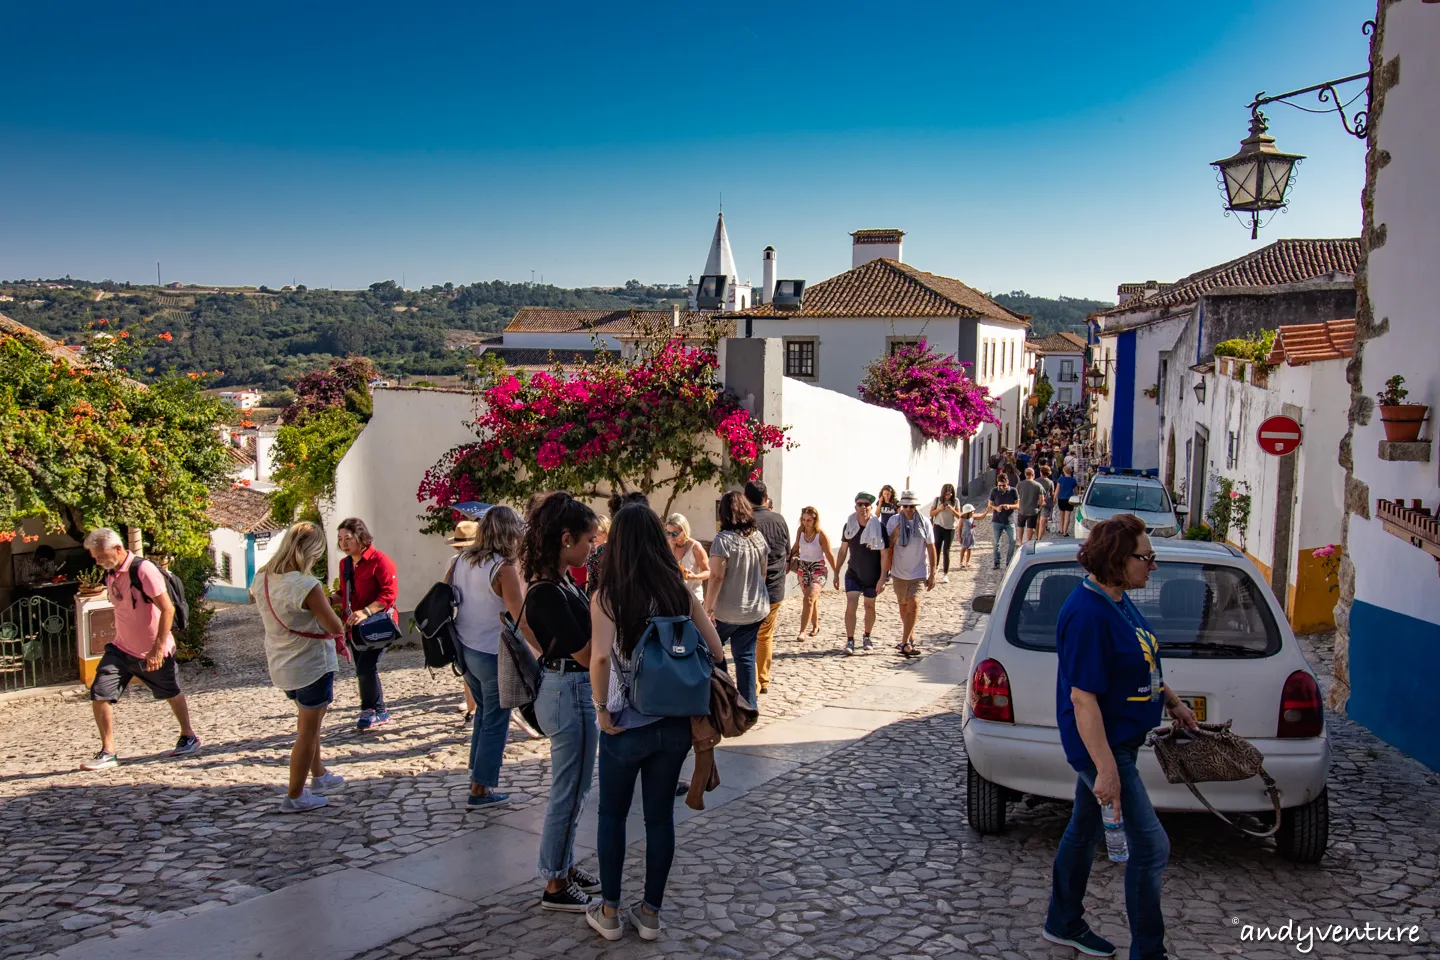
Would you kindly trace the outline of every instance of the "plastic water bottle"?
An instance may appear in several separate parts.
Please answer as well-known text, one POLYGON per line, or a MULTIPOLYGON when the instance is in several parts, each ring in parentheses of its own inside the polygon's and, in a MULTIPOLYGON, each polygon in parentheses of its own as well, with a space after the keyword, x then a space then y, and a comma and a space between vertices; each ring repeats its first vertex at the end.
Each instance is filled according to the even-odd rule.
POLYGON ((1101 809, 1106 847, 1109 858, 1112 862, 1122 863, 1128 861, 1128 845, 1124 828, 1123 819, 1116 811, 1113 804, 1104 804, 1101 809))

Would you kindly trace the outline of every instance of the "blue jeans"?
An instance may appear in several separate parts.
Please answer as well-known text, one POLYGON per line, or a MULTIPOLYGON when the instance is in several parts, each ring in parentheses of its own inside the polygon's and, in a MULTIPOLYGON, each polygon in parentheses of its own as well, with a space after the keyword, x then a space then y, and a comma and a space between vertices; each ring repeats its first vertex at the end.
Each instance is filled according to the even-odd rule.
POLYGON ((540 875, 547 880, 566 879, 574 863, 573 848, 579 818, 594 777, 597 753, 598 730, 589 674, 584 670, 562 673, 545 670, 535 705, 536 715, 551 741, 551 788, 542 834, 538 864, 540 875))
POLYGON ((464 679, 475 701, 476 706, 469 762, 472 784, 490 788, 496 787, 508 734, 511 710, 500 708, 498 697, 498 655, 473 650, 462 645, 459 649, 464 679))
POLYGON ((730 646, 734 662, 735 678, 739 693, 750 704, 756 704, 756 652, 759 629, 764 619, 753 623, 741 625, 717 621, 715 625, 721 644, 730 646))
POLYGON ((692 743, 690 718, 666 718, 614 735, 601 733, 599 755, 599 784, 600 792, 597 847, 603 900, 609 906, 619 908, 626 849, 626 826, 637 775, 640 779, 646 838, 645 905, 655 912, 660 911, 675 849, 674 803, 681 769, 692 743))
MULTIPOLYGON (((1130 960, 1162 960, 1166 956, 1160 894, 1163 874, 1170 851, 1169 839, 1157 817, 1136 767, 1137 748, 1113 748, 1121 786, 1121 811, 1129 852, 1124 884, 1127 915, 1131 937, 1130 960)), ((1087 930, 1082 903, 1094 857, 1103 835, 1100 807, 1091 790, 1097 773, 1091 765, 1079 773, 1072 817, 1058 847, 1053 867, 1052 892, 1045 928, 1058 936, 1076 936, 1087 930)))
POLYGON ((362 710, 386 711, 384 700, 383 690, 378 674, 378 663, 386 648, 381 647, 376 649, 361 651, 352 650, 360 697, 362 710))
POLYGON ((1002 536, 1008 538, 1008 550, 1005 560, 1007 567, 1013 557, 1015 549, 1015 527, 1013 522, 1005 524, 993 524, 992 529, 994 541, 994 560, 996 564, 1000 563, 1001 550, 1000 546, 1002 536))

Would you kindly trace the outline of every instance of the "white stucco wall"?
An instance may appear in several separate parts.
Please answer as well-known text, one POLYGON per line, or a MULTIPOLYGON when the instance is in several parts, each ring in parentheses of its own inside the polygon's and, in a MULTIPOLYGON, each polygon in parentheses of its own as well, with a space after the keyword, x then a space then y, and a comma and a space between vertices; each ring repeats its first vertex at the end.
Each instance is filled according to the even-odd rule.
POLYGON ((211 582, 218 585, 245 589, 248 585, 246 581, 246 539, 244 535, 227 528, 219 528, 211 532, 211 545, 215 552, 217 575, 211 582), (231 575, 227 579, 221 576, 224 555, 229 555, 231 563, 231 575))
POLYGON ((1184 326, 1184 317, 1163 320, 1136 331, 1135 379, 1133 388, 1134 438, 1132 465, 1140 469, 1154 469, 1162 467, 1162 447, 1160 440, 1159 405, 1157 401, 1145 395, 1144 391, 1158 383, 1161 353, 1172 349, 1184 326))
MULTIPOLYGON (((753 338, 811 337, 817 339, 816 370, 818 377, 814 385, 854 397, 869 365, 887 353, 889 337, 925 338, 930 346, 943 353, 955 353, 958 348, 959 327, 956 318, 904 319, 795 317, 783 319, 754 318, 751 329, 753 338)), ((746 319, 739 322, 743 335, 746 319)))
MULTIPOLYGON (((1431 405, 1430 421, 1421 432, 1422 439, 1436 439, 1435 419, 1440 410, 1440 378, 1436 366, 1436 264, 1440 262, 1440 128, 1435 119, 1440 96, 1440 7, 1410 1, 1387 8, 1383 55, 1386 61, 1400 59, 1399 82, 1387 92, 1374 146, 1390 158, 1376 173, 1372 222, 1386 230, 1385 242, 1368 252, 1368 290, 1375 322, 1389 324, 1388 332, 1364 343, 1362 393, 1373 397, 1391 374, 1405 375, 1409 401, 1431 405)), ((1351 515, 1348 549, 1356 570, 1355 599, 1422 620, 1440 623, 1440 599, 1434 558, 1383 530, 1380 520, 1351 515)), ((1384 434, 1377 410, 1367 425, 1356 425, 1352 441, 1355 478, 1368 486, 1371 515, 1379 498, 1419 498, 1433 509, 1440 498, 1436 451, 1428 463, 1380 461, 1377 447, 1384 434)))
POLYGON ((908 483, 924 503, 937 496, 943 483, 959 483, 960 445, 924 441, 912 429, 903 414, 791 379, 785 380, 782 399, 783 418, 798 446, 784 455, 781 502, 793 533, 804 505, 815 507, 836 551, 843 522, 853 510, 854 495, 862 489, 878 496, 878 489, 888 482, 900 492, 908 483))
POLYGON ((452 391, 397 388, 382 388, 374 390, 374 415, 337 468, 335 501, 325 513, 325 526, 331 549, 328 554, 331 580, 338 575, 339 552, 332 548, 339 521, 354 516, 365 520, 377 547, 396 561, 400 586, 398 609, 409 612, 441 575, 452 551, 442 537, 419 534, 421 506, 415 497, 424 472, 453 446, 476 438, 468 423, 473 419, 472 394, 452 391))
POLYGON ((1036 364, 1037 377, 1047 376, 1056 392, 1050 403, 1062 405, 1076 404, 1080 402, 1084 370, 1083 353, 1078 351, 1074 353, 1049 353, 1038 356, 1036 364), (1065 382, 1060 379, 1065 361, 1069 361, 1076 380, 1065 382), (1069 399, 1062 399, 1061 391, 1066 389, 1070 390, 1069 399))

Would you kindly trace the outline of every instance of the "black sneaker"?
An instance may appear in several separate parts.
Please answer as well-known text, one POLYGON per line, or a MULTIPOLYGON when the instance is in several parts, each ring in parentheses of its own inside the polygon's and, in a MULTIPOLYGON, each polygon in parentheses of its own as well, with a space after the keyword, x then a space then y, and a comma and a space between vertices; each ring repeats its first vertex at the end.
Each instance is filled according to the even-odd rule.
POLYGON ((199 751, 201 744, 197 736, 186 736, 182 735, 178 740, 175 748, 168 756, 175 757, 192 755, 199 751))
POLYGON ((601 886, 601 880, 580 868, 572 868, 570 879, 572 884, 587 894, 592 894, 600 892, 601 886))
POLYGON ((1064 937, 1052 933, 1047 929, 1042 929, 1043 938, 1050 942, 1071 947, 1084 955, 1096 957, 1109 957, 1114 956, 1116 949, 1114 945, 1087 927, 1080 935, 1069 937, 1064 937))
POLYGON ((856 651, 854 638, 852 637, 847 639, 844 649, 845 656, 853 656, 856 651))
POLYGON ((874 647, 871 636, 867 634, 863 636, 863 643, 862 647, 863 651, 868 652, 872 651, 874 647))
POLYGON ((554 893, 546 892, 542 894, 541 908, 547 910, 571 913, 584 913, 591 903, 593 899, 573 881, 565 887, 554 893))

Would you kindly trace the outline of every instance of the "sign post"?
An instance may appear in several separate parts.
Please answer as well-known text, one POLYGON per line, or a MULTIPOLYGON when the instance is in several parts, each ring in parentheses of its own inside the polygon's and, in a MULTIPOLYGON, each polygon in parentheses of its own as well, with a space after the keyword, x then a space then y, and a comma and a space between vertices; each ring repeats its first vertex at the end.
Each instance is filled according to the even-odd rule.
POLYGON ((1293 453, 1300 445, 1303 439, 1303 429, 1297 421, 1287 416, 1273 416, 1262 422, 1257 431, 1257 441, 1261 449, 1268 454, 1275 456, 1283 456, 1293 453))

